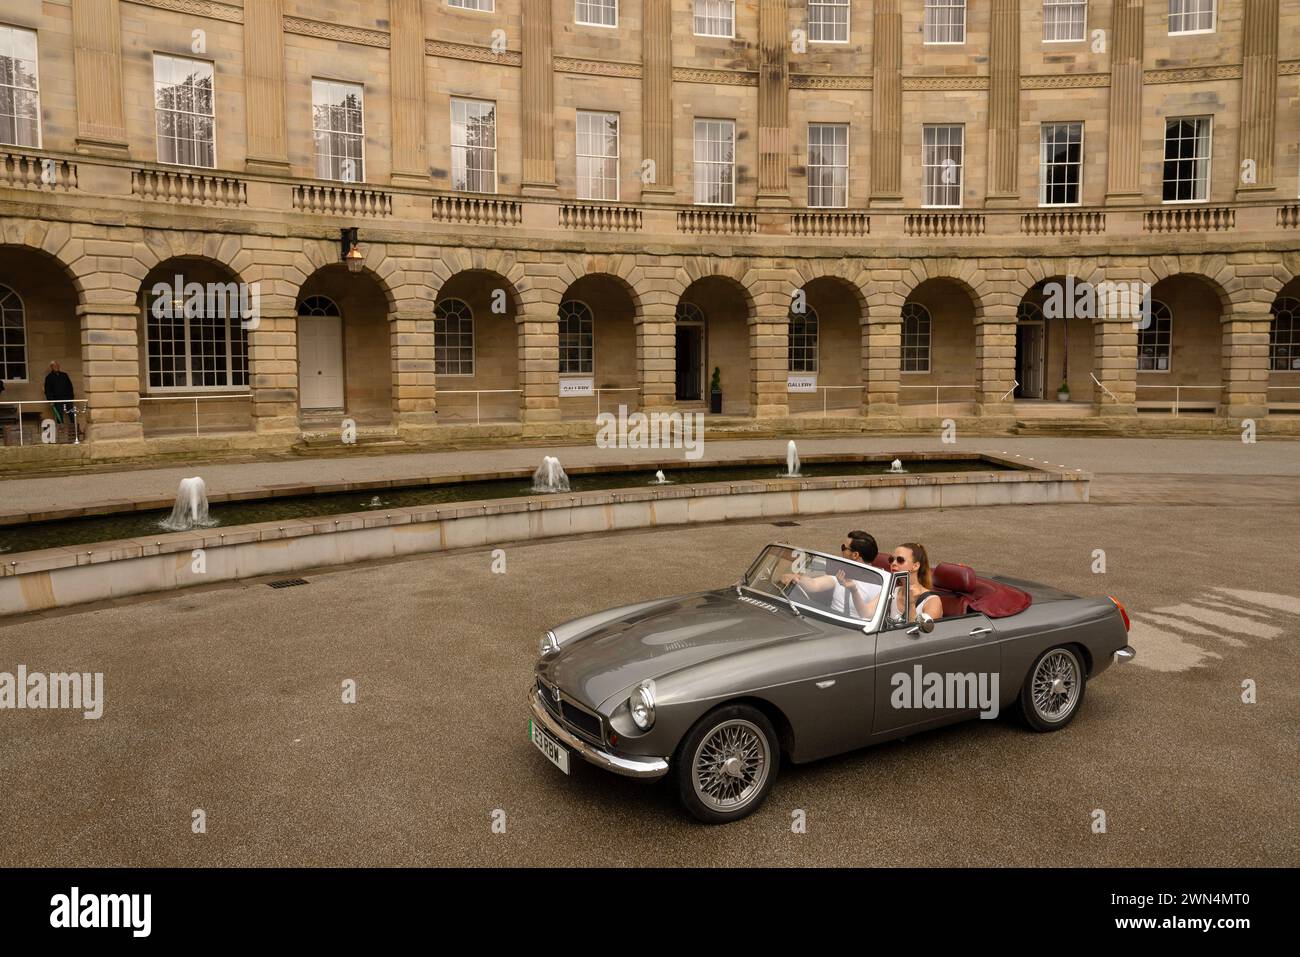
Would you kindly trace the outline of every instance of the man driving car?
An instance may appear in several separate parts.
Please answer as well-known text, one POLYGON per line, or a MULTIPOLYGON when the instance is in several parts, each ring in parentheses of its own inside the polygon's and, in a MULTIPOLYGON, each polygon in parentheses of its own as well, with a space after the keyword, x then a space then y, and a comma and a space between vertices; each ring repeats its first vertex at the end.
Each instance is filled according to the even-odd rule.
MULTIPOLYGON (((785 586, 795 583, 810 595, 833 590, 829 610, 845 617, 869 619, 874 611, 874 600, 882 589, 877 582, 869 580, 867 573, 856 575, 853 566, 841 565, 834 574, 808 575, 792 571, 781 576, 781 583, 785 586)), ((849 532, 840 546, 841 554, 848 560, 867 565, 877 556, 878 548, 875 538, 865 531, 855 530, 849 532)))

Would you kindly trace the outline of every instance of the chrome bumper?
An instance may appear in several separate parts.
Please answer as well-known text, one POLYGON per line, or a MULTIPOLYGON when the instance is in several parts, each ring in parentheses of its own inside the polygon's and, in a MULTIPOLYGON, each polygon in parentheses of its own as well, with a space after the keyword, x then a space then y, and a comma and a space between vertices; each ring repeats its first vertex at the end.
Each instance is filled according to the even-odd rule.
POLYGON ((668 761, 662 758, 648 757, 628 757, 615 755, 600 749, 578 737, 563 726, 540 701, 538 689, 534 685, 529 688, 528 698, 534 720, 569 749, 590 763, 619 775, 636 779, 653 781, 663 777, 669 769, 668 761))
POLYGON ((1115 663, 1123 663, 1132 660, 1136 655, 1135 649, 1130 646, 1125 646, 1113 654, 1113 659, 1115 663))

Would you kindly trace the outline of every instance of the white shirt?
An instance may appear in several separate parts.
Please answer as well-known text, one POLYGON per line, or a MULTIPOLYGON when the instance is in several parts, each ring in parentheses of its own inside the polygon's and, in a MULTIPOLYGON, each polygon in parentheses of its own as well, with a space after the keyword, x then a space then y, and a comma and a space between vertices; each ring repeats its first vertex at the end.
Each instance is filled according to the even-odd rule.
MULTIPOLYGON (((831 611, 845 617, 863 619, 847 588, 836 581, 834 587, 831 603, 831 611)), ((868 582, 855 582, 850 578, 850 584, 855 584, 860 595, 865 602, 870 602, 881 590, 881 586, 877 584, 868 582)))

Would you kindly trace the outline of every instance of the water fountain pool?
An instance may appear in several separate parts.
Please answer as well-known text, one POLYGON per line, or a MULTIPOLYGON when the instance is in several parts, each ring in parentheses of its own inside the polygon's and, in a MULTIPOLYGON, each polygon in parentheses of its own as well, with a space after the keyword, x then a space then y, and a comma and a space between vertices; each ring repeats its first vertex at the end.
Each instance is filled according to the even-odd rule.
MULTIPOLYGON (((383 485, 379 507, 374 504, 377 489, 341 489, 337 491, 305 491, 298 495, 220 497, 213 505, 207 526, 230 527, 254 523, 331 516, 385 509, 506 499, 538 494, 534 489, 535 472, 523 471, 463 482, 452 477, 435 481, 421 480, 406 487, 383 485)), ((15 553, 38 549, 124 539, 156 537, 160 524, 169 518, 168 512, 128 506, 115 513, 0 525, 0 551, 15 553)), ((647 474, 651 466, 600 469, 578 468, 564 477, 573 493, 673 485, 677 487, 707 483, 771 481, 775 478, 793 482, 778 471, 789 465, 773 457, 740 463, 669 466, 656 470, 663 473, 663 483, 647 474)), ((883 474, 890 457, 876 454, 853 456, 816 456, 800 464, 802 481, 883 474)), ((972 455, 955 455, 943 458, 909 460, 909 474, 1005 471, 1015 467, 972 455)))
POLYGON ((903 462, 899 459, 895 458, 891 463, 889 469, 887 470, 887 474, 907 474, 907 470, 903 466, 903 462))

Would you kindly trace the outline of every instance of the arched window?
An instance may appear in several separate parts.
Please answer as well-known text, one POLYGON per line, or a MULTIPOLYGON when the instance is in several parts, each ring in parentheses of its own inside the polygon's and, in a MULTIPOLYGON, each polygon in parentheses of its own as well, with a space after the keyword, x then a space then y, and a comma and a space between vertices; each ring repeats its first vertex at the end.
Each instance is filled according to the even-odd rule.
POLYGON ((1150 320, 1138 333, 1138 371, 1149 371, 1168 372, 1171 367, 1172 330, 1172 313, 1164 303, 1151 301, 1150 320))
POLYGON ((705 319, 704 315, 701 309, 693 303, 683 302, 679 302, 676 308, 675 319, 676 323, 704 323, 705 319))
POLYGON ((0 380, 23 381, 27 380, 27 348, 24 305, 16 292, 6 286, 0 286, 0 380))
POLYGON ((248 352, 246 319, 254 321, 255 301, 246 285, 235 281, 180 284, 179 278, 175 284, 160 282, 153 285, 145 297, 149 390, 157 392, 188 390, 217 390, 248 386, 248 352))
POLYGON ((901 372, 926 373, 930 372, 931 354, 931 315, 925 307, 916 302, 906 302, 902 309, 901 372))
POLYGON ((1042 309, 1038 304, 1027 301, 1022 301, 1019 306, 1017 312, 1017 322, 1040 322, 1044 321, 1044 315, 1042 309))
POLYGON ((1276 371, 1300 371, 1300 301, 1287 297, 1276 299, 1271 309, 1273 316, 1270 326, 1270 369, 1276 371))
POLYGON ((474 376, 474 348, 473 315, 468 305, 459 299, 445 299, 436 304, 434 313, 435 375, 474 376))
POLYGON ((341 314, 337 305, 332 299, 322 296, 309 296, 299 302, 297 311, 299 316, 310 317, 339 317, 341 314))
POLYGON ((788 315, 788 371, 794 373, 814 373, 818 371, 819 342, 819 322, 817 312, 810 306, 805 305, 803 313, 796 313, 792 307, 788 315))
POLYGON ((594 369, 594 324, 592 311, 586 304, 579 301, 570 300, 561 303, 559 307, 559 374, 592 374, 594 369))

